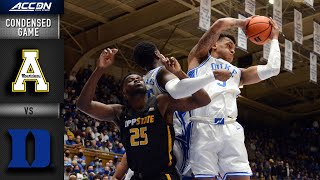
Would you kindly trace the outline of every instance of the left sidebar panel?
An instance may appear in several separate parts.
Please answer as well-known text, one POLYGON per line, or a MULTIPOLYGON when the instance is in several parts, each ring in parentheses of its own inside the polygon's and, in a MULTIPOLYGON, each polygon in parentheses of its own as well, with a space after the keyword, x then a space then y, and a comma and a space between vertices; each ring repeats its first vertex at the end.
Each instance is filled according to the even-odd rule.
POLYGON ((60 37, 60 14, 64 13, 63 0, 22 1, 16 0, 1 0, 0 5, 0 92, 0 179, 9 180, 26 179, 39 180, 37 179, 56 180, 63 179, 63 146, 64 122, 60 115, 60 103, 63 103, 64 83, 64 44, 60 37))

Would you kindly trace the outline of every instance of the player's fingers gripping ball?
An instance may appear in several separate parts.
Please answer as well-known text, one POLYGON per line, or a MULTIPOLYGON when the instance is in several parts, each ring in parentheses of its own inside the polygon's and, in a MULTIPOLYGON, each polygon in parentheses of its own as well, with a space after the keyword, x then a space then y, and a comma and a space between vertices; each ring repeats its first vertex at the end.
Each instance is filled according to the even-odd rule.
POLYGON ((267 43, 272 32, 272 28, 273 28, 271 20, 267 17, 263 16, 254 16, 249 22, 246 27, 246 34, 248 39, 255 44, 260 45, 267 43))

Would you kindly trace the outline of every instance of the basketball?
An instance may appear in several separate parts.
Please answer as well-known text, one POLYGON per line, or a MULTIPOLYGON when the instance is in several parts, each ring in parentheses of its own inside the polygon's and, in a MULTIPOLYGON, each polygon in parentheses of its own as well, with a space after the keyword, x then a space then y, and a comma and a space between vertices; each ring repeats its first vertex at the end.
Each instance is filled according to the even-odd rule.
POLYGON ((258 45, 262 45, 268 42, 269 37, 272 31, 272 25, 269 18, 264 16, 258 16, 253 18, 249 21, 249 22, 246 28, 246 34, 248 38, 252 42, 258 45))

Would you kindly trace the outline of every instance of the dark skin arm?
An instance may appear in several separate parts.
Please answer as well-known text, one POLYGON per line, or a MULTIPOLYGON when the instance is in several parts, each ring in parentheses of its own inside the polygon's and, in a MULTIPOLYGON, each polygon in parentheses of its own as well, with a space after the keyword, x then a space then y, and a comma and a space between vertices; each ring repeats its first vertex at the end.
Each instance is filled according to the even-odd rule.
POLYGON ((157 78, 157 82, 158 82, 160 87, 164 89, 167 82, 173 79, 178 78, 181 80, 182 79, 188 78, 188 75, 184 73, 181 69, 181 67, 177 60, 173 57, 167 58, 162 55, 163 54, 157 53, 156 54, 156 55, 165 67, 160 69, 159 73, 156 78, 157 78))
POLYGON ((178 99, 174 99, 170 96, 167 94, 162 94, 157 96, 157 99, 160 112, 168 124, 172 124, 173 122, 173 115, 174 111, 188 111, 208 105, 211 101, 210 97, 204 89, 201 89, 195 93, 191 96, 186 98, 178 99))
MULTIPOLYGON (((160 86, 164 89, 167 82, 177 77, 181 80, 184 79, 189 78, 181 69, 181 67, 178 61, 173 57, 169 58, 163 58, 159 58, 163 61, 162 62, 166 68, 162 68, 159 73, 157 77, 157 80, 160 86)), ((221 70, 217 70, 213 71, 213 73, 215 77, 215 79, 222 81, 226 81, 230 78, 230 74, 231 75, 229 71, 222 69, 221 70)))
POLYGON ((127 171, 129 167, 128 168, 127 158, 126 154, 124 154, 120 163, 117 165, 115 173, 112 178, 112 180, 121 180, 127 171))
POLYGON ((108 48, 108 50, 104 50, 101 54, 97 62, 97 66, 96 68, 86 83, 83 89, 82 90, 77 102, 77 108, 81 111, 96 119, 103 121, 112 121, 121 113, 122 109, 123 106, 119 104, 104 104, 93 100, 95 93, 96 87, 99 80, 102 76, 107 68, 112 65, 112 64, 114 60, 114 56, 117 52, 117 49, 112 49, 112 50, 108 48))
POLYGON ((209 51, 211 48, 217 41, 220 35, 220 33, 226 30, 237 27, 240 27, 244 29, 246 25, 252 17, 243 20, 231 18, 222 18, 215 21, 208 31, 205 32, 198 42, 192 49, 189 54, 188 59, 188 68, 189 70, 198 66, 203 61, 207 58, 209 51))

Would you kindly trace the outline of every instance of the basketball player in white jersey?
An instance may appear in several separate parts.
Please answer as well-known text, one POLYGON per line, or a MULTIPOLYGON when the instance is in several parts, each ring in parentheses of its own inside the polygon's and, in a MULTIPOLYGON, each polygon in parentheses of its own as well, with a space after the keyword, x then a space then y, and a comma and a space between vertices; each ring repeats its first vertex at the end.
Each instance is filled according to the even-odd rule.
POLYGON ((277 26, 273 20, 271 22, 273 29, 270 35, 271 45, 268 61, 266 65, 252 66, 246 69, 240 69, 231 64, 233 60, 236 46, 234 37, 220 33, 226 30, 238 27, 244 29, 249 21, 252 17, 242 20, 231 18, 226 18, 218 19, 200 39, 191 51, 188 57, 188 73, 189 77, 195 77, 202 76, 215 70, 226 69, 231 73, 231 78, 224 83, 216 79, 204 87, 211 98, 211 103, 204 107, 196 109, 191 111, 190 125, 192 126, 190 149, 190 165, 196 179, 207 180, 215 179, 220 176, 223 179, 249 180, 252 173, 249 165, 246 148, 244 142, 244 131, 241 125, 236 121, 237 115, 237 108, 236 99, 240 92, 239 86, 257 83, 273 76, 278 75, 280 71, 281 59, 280 50, 278 40, 279 31, 277 26))
MULTIPOLYGON (((154 44, 150 42, 141 42, 134 48, 134 59, 137 64, 148 71, 146 75, 143 78, 147 87, 148 97, 154 95, 158 95, 162 93, 169 93, 174 99, 178 99, 190 96, 193 93, 197 91, 210 82, 215 79, 218 79, 225 82, 230 77, 230 73, 226 70, 211 71, 209 74, 190 79, 181 69, 181 66, 175 58, 166 58, 162 55, 154 44)), ((184 179, 191 179, 191 173, 187 174, 189 169, 187 157, 188 153, 187 140, 185 135, 186 133, 186 125, 189 119, 185 119, 187 113, 175 112, 173 121, 176 139, 174 143, 174 150, 173 150, 177 160, 177 168, 182 175, 185 176, 184 179)), ((126 171, 122 168, 126 166, 119 166, 116 170, 116 177, 122 177, 126 171)), ((126 164, 126 161, 121 163, 126 164)), ((126 179, 129 178, 127 174, 126 179)), ((129 173, 132 174, 130 171, 129 169, 129 173)))

